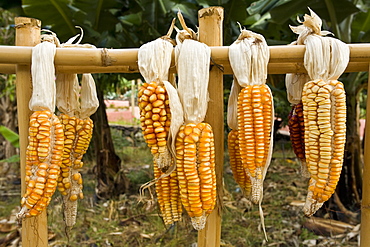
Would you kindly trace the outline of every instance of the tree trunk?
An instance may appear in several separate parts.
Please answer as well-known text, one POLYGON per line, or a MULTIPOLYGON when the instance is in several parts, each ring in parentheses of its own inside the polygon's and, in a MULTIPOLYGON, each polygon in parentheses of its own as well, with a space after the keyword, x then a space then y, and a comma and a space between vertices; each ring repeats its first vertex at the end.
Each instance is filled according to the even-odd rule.
POLYGON ((108 123, 102 90, 97 89, 98 98, 99 98, 100 105, 95 114, 91 117, 94 122, 93 145, 96 162, 96 175, 97 179, 96 194, 99 199, 108 199, 115 198, 127 191, 128 185, 128 181, 123 172, 121 165, 121 159, 115 153, 113 142, 109 125, 108 123))

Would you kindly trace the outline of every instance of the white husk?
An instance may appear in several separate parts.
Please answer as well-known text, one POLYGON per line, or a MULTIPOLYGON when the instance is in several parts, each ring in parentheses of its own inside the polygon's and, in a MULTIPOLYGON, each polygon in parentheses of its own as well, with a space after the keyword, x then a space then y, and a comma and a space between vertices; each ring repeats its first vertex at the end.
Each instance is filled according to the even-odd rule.
POLYGON ((33 87, 32 96, 29 103, 29 107, 31 111, 48 110, 54 113, 55 109, 56 94, 55 77, 54 58, 56 50, 56 45, 49 42, 43 42, 32 48, 32 62, 31 67, 32 79, 32 83, 33 87))
POLYGON ((170 127, 169 138, 168 140, 170 144, 171 153, 175 155, 175 146, 176 136, 178 132, 179 129, 184 122, 184 115, 183 110, 178 93, 176 89, 170 82, 166 81, 163 82, 166 88, 169 97, 169 101, 171 113, 171 123, 170 127))
POLYGON ((227 112, 227 123, 230 128, 234 130, 237 130, 238 128, 237 113, 237 109, 238 95, 241 90, 241 88, 237 80, 234 78, 231 89, 228 101, 227 112))
POLYGON ((344 71, 348 64, 349 60, 349 55, 350 51, 348 46, 340 40, 329 37, 323 37, 315 35, 311 35, 307 37, 305 42, 306 46, 306 51, 304 57, 304 65, 308 73, 312 80, 318 79, 329 80, 337 80, 344 71))
POLYGON ((80 111, 79 92, 79 84, 77 74, 70 74, 58 73, 56 79, 56 105, 59 111, 68 115, 72 117, 74 116, 78 116, 80 111))
POLYGON ((175 54, 178 77, 178 91, 182 105, 183 105, 184 113, 185 123, 199 123, 203 121, 207 112, 208 102, 208 92, 210 57, 210 48, 206 45, 197 41, 189 39, 185 39, 182 43, 178 41, 178 43, 175 49, 175 54))
POLYGON ((76 117, 81 119, 85 119, 89 117, 94 113, 95 113, 99 105, 99 101, 97 97, 97 94, 94 80, 91 74, 82 74, 81 87, 79 85, 77 74, 57 74, 56 82, 57 92, 57 97, 56 103, 59 111, 68 115, 71 117, 76 117))
POLYGON ((99 101, 97 95, 95 83, 93 76, 90 74, 84 74, 82 75, 81 84, 81 95, 80 97, 81 101, 80 105, 81 105, 80 117, 81 119, 85 119, 89 117, 96 112, 96 111, 99 106, 99 101))
POLYGON ((243 30, 238 38, 234 43, 230 45, 229 50, 229 56, 230 64, 232 68, 234 74, 239 82, 240 86, 244 87, 248 85, 261 85, 265 84, 267 77, 267 67, 269 59, 269 49, 265 40, 263 36, 252 32, 247 30, 243 30))
POLYGON ((291 73, 293 74, 286 74, 286 78, 285 81, 286 85, 287 97, 288 101, 292 104, 297 104, 302 101, 301 100, 302 92, 303 87, 306 82, 310 81, 310 79, 308 75, 303 73, 295 73, 297 74, 291 73))
MULTIPOLYGON (((289 102, 293 105, 297 104, 301 102, 301 99, 303 87, 306 82, 310 81, 308 74, 304 73, 287 73, 285 79, 286 88, 287 94, 287 98, 289 102)), ((293 42, 289 45, 303 45, 303 42, 307 36, 303 37, 303 35, 299 35, 300 38, 296 41, 293 42)), ((303 25, 298 27, 294 27, 290 26, 290 27, 293 31, 297 28, 298 30, 303 29, 302 32, 304 31, 308 34, 309 33, 309 29, 305 28, 303 25)))
POLYGON ((292 31, 298 34, 297 44, 306 44, 306 49, 304 57, 304 65, 311 80, 319 79, 328 80, 334 80, 338 79, 348 65, 350 52, 348 46, 340 40, 330 37, 323 37, 331 32, 326 31, 321 31, 322 21, 310 8, 310 15, 305 14, 304 18, 303 25, 296 27, 291 27, 292 31))
MULTIPOLYGON (((94 113, 95 113, 99 105, 99 102, 97 96, 95 84, 92 74, 82 74, 81 88, 79 84, 77 74, 57 74, 57 106, 60 111, 70 116, 74 116, 81 119, 85 119, 89 117, 94 113)), ((83 35, 83 30, 81 27, 81 34, 82 35, 78 34, 70 38, 67 42, 60 44, 60 48, 97 48, 93 45, 89 44, 78 44, 81 42, 83 35), (79 36, 80 38, 74 45, 73 43, 79 36)))
MULTIPOLYGON (((272 97, 271 99, 272 106, 271 115, 271 125, 270 140, 270 144, 267 158, 266 159, 266 164, 263 171, 263 178, 262 180, 264 181, 266 176, 269 165, 270 165, 273 151, 273 147, 274 139, 273 141, 274 133, 273 134, 274 126, 274 119, 275 115, 274 108, 274 102, 272 97)), ((268 239, 267 236, 265 228, 263 211, 262 208, 263 191, 263 187, 262 185, 261 197, 259 201, 259 213, 261 220, 262 227, 265 237, 266 241, 268 239)), ((272 95, 271 90, 268 86, 268 90, 269 89, 272 95)))
POLYGON ((321 31, 322 21, 316 13, 314 12, 309 8, 308 8, 310 12, 310 15, 305 14, 304 18, 304 22, 300 21, 297 17, 298 22, 302 23, 303 25, 298 26, 294 27, 295 26, 290 26, 291 29, 294 33, 299 34, 297 41, 297 45, 303 45, 307 37, 314 34, 321 36, 324 36, 332 33, 328 31, 321 31))
POLYGON ((173 45, 168 41, 162 38, 159 38, 155 40, 147 43, 143 45, 139 48, 138 55, 138 64, 139 70, 141 74, 146 82, 156 81, 157 82, 168 81, 168 73, 171 63, 171 57, 173 49, 173 45))

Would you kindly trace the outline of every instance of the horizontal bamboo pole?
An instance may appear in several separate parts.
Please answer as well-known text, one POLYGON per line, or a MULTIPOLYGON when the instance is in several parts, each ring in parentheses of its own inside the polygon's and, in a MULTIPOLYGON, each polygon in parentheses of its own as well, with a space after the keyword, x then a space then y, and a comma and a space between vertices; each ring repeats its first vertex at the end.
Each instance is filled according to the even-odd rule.
MULTIPOLYGON (((96 49, 84 48, 57 48, 55 59, 55 63, 57 71, 65 73, 138 73, 137 58, 138 48, 120 49, 110 49, 100 48, 96 49)), ((270 57, 268 69, 268 74, 305 73, 305 69, 302 65, 305 48, 303 45, 285 46, 280 45, 278 46, 270 46, 270 57)), ((31 63, 31 47, 4 46, 0 46, 0 73, 8 74, 15 73, 15 65, 26 65, 31 63)), ((350 52, 350 62, 345 72, 350 72, 367 71, 370 60, 370 43, 365 43, 361 44, 349 44, 350 52)), ((228 58, 228 46, 223 46, 219 47, 211 47, 212 64, 223 66, 224 74, 232 74, 228 58)), ((172 64, 173 69, 175 64, 172 64)))
MULTIPOLYGON (((87 73, 139 73, 137 66, 110 66, 106 67, 98 66, 56 66, 56 71, 62 73, 74 73, 78 74, 87 73)), ((268 74, 275 74, 298 73, 306 73, 306 71, 302 64, 296 63, 270 63, 268 66, 268 74)), ((350 62, 346 68, 345 72, 351 72, 366 71, 369 66, 369 62, 350 62)), ((16 65, 14 64, 0 64, 0 73, 5 74, 15 74, 16 65)), ((222 67, 225 74, 232 74, 232 69, 228 64, 222 67)), ((173 67, 172 72, 175 72, 175 68, 173 67)))

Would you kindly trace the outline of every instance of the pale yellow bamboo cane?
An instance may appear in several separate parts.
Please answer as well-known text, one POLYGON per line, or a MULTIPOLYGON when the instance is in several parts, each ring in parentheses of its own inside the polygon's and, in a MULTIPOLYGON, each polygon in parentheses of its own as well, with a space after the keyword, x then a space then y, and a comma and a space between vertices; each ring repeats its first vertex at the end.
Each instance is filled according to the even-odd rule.
MULTIPOLYGON (((26 150, 28 143, 28 124, 31 113, 28 106, 32 93, 32 88, 30 64, 25 65, 18 65, 16 69, 16 86, 17 104, 18 120, 20 143, 20 153, 21 175, 21 194, 23 195, 25 191, 26 185, 24 178, 25 176, 26 150)), ((22 219, 22 247, 34 247, 36 246, 41 247, 48 246, 47 221, 46 212, 43 212, 42 214, 36 217, 22 219)), ((23 46, 34 46, 40 42, 40 32, 41 22, 35 19, 19 17, 15 18, 16 36, 16 45, 23 46)))
MULTIPOLYGON (((370 123, 370 112, 367 111, 366 116, 365 140, 364 149, 364 157, 363 180, 362 195, 361 212, 361 221, 360 244, 361 247, 365 247, 370 246, 370 233, 369 235, 370 229, 370 196, 368 196, 370 193, 370 126, 367 124, 370 123)), ((370 109, 370 99, 368 96, 367 101, 367 105, 366 109, 370 109)), ((370 76, 368 82, 368 86, 367 91, 369 96, 370 90, 370 76)), ((368 67, 370 75, 370 66, 369 69, 368 67)))
MULTIPOLYGON (((82 67, 87 66, 98 67, 127 66, 137 68, 137 60, 138 48, 123 49, 107 49, 101 48, 97 49, 81 48, 57 48, 55 59, 55 66, 75 66, 82 67)), ((270 54, 269 64, 291 64, 302 63, 305 50, 305 46, 301 45, 291 46, 285 45, 269 46, 270 54)), ((0 46, 0 64, 30 64, 31 60, 31 48, 23 46, 22 47, 14 46, 0 46)), ((365 63, 369 63, 370 59, 370 43, 364 43, 362 44, 349 44, 350 52, 350 63, 356 62, 365 63)), ((229 66, 228 53, 228 46, 211 46, 211 52, 212 62, 227 67, 229 66)), ((173 61, 174 66, 174 58, 173 61)))
MULTIPOLYGON (((110 66, 106 67, 100 66, 56 66, 56 71, 60 73, 74 73, 78 74, 87 73, 139 73, 137 66, 110 66)), ((308 73, 302 65, 303 64, 295 63, 270 63, 268 66, 268 74, 275 74, 298 73, 308 73)), ((354 72, 367 71, 369 66, 369 62, 350 62, 344 72, 354 72)), ((16 66, 15 64, 0 64, 0 73, 5 74, 14 74, 16 66)), ((230 65, 228 64, 222 66, 223 74, 233 74, 230 65)), ((172 73, 175 73, 175 67, 169 71, 172 73)))
MULTIPOLYGON (((211 125, 214 133, 215 143, 216 182, 217 186, 217 200, 215 208, 212 213, 208 216, 205 228, 198 233, 198 247, 212 247, 220 246, 221 232, 221 214, 223 191, 223 186, 222 179, 223 175, 224 151, 224 124, 223 120, 224 116, 223 109, 223 73, 217 66, 213 66, 210 71, 208 93, 209 91, 209 98, 208 109, 205 121, 211 125)), ((211 46, 222 46, 223 30, 222 31, 224 11, 222 7, 211 7, 209 8, 202 9, 198 12, 199 26, 199 41, 211 46)))

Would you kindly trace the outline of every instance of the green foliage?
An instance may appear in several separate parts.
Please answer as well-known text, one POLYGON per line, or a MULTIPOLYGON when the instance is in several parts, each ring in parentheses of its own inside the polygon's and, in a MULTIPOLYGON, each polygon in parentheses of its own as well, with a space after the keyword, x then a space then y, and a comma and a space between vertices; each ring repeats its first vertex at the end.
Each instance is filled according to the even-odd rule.
POLYGON ((16 88, 15 80, 15 76, 14 74, 12 75, 0 75, 0 97, 8 97, 11 102, 14 102, 16 97, 16 91, 15 86, 16 88))
POLYGON ((301 231, 300 238, 301 240, 310 239, 316 239, 319 237, 313 233, 314 232, 307 230, 309 229, 303 228, 302 229, 302 233, 301 231))
POLYGON ((6 127, 2 125, 0 125, 0 134, 15 147, 19 148, 19 135, 6 127))
POLYGON ((0 10, 0 43, 3 45, 13 45, 14 43, 15 30, 14 29, 12 26, 14 24, 14 20, 15 14, 12 12, 1 9, 0 10))
MULTIPOLYGON (((19 148, 19 135, 6 127, 2 125, 0 125, 0 133, 5 139, 6 140, 10 142, 14 147, 19 148)), ((20 159, 19 155, 14 155, 10 157, 2 160, 0 160, 0 165, 1 163, 10 162, 8 163, 19 162, 20 160, 20 159)))
POLYGON ((11 216, 12 210, 18 206, 19 206, 19 200, 20 200, 18 196, 14 196, 12 197, 6 197, 1 199, 0 202, 0 218, 9 217, 10 214, 11 216))
POLYGON ((15 163, 20 162, 20 156, 18 155, 14 155, 10 157, 5 159, 0 160, 0 164, 3 163, 15 163))
POLYGON ((73 22, 74 16, 78 15, 79 10, 75 8, 71 5, 71 1, 67 0, 58 0, 54 1, 46 0, 40 0, 36 1, 30 0, 22 0, 22 7, 24 11, 28 16, 32 16, 42 20, 42 24, 52 26, 53 30, 58 34, 62 41, 71 36, 77 33, 77 31, 73 22))

